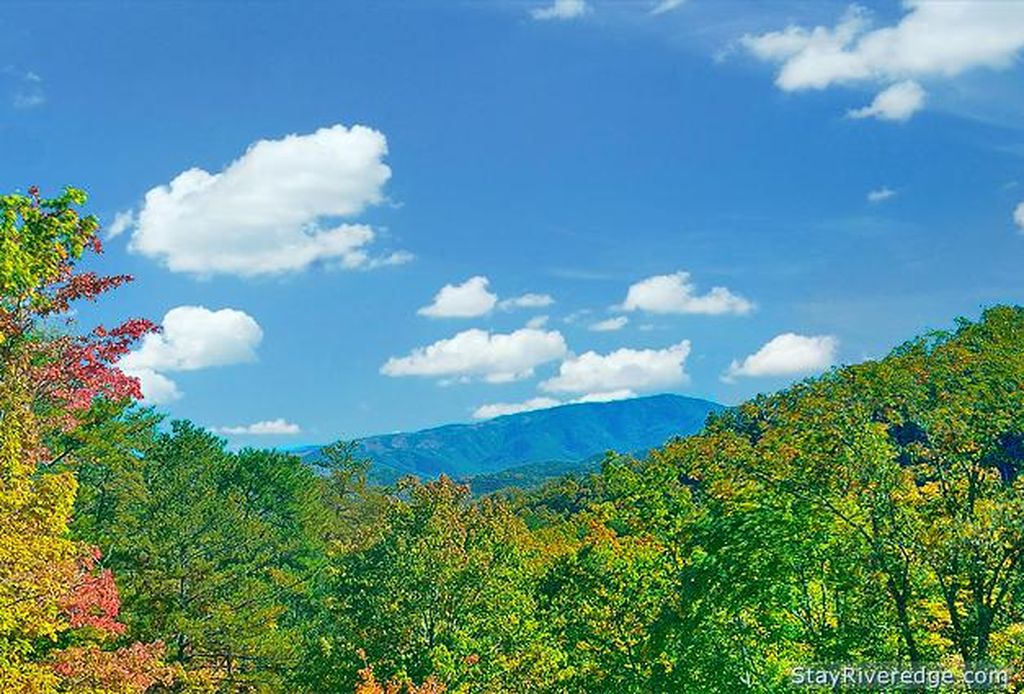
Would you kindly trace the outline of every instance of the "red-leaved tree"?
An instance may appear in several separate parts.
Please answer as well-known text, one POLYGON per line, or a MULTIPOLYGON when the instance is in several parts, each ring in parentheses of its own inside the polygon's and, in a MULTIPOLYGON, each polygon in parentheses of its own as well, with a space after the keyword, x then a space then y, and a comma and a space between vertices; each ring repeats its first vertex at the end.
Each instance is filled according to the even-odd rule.
POLYGON ((51 468, 63 455, 56 442, 77 427, 99 400, 125 402, 141 397, 138 382, 117 369, 116 364, 142 335, 157 329, 148 320, 132 319, 110 329, 99 327, 84 334, 75 334, 68 314, 74 302, 91 301, 132 279, 126 275, 103 276, 75 270, 84 252, 102 253, 96 218, 76 212, 85 201, 84 192, 69 188, 56 198, 44 199, 34 187, 29 193, 0 196, 0 680, 7 691, 46 692, 69 691, 142 692, 158 682, 170 682, 173 673, 161 664, 162 643, 136 644, 123 648, 108 647, 125 629, 117 620, 120 603, 112 572, 102 568, 100 551, 69 539, 68 528, 77 487, 73 473, 51 468))

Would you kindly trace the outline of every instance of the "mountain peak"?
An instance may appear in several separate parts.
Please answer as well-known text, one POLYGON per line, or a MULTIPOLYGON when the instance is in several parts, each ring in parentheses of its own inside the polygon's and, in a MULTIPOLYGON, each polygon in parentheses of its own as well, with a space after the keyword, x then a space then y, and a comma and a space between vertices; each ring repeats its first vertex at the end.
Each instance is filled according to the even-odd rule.
MULTIPOLYGON (((671 437, 692 434, 702 428, 709 414, 723 410, 723 406, 710 401, 671 394, 660 394, 617 401, 569 404, 501 416, 478 422, 445 425, 414 432, 370 436, 359 440, 362 452, 373 461, 378 476, 395 477, 407 474, 429 477, 445 474, 456 477, 493 473, 511 468, 542 463, 566 463, 581 462, 610 451, 623 453, 642 452, 662 444, 671 437)), ((297 454, 315 464, 319 446, 297 449, 297 454)))

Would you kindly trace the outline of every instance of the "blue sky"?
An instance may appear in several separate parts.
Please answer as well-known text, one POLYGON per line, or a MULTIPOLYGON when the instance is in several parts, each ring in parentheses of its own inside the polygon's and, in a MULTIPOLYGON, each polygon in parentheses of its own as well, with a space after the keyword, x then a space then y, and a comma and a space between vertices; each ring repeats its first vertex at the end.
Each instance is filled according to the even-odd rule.
POLYGON ((135 284, 79 316, 85 322, 168 315, 165 331, 124 364, 138 373, 162 410, 229 433, 233 442, 281 445, 425 427, 529 406, 666 391, 735 403, 835 365, 880 356, 902 340, 993 303, 1022 301, 1024 203, 1024 3, 795 3, 497 0, 485 2, 285 3, 7 3, 0 10, 0 182, 5 190, 76 185, 90 191, 90 209, 116 230, 98 267, 136 275, 135 284))

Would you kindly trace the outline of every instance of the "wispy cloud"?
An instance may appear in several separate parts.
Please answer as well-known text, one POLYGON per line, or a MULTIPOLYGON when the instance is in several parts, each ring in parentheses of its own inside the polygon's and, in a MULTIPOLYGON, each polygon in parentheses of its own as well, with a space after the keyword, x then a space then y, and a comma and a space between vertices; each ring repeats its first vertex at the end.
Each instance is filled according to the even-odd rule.
POLYGON ((660 0, 650 11, 650 15, 661 15, 672 11, 680 7, 684 4, 685 0, 660 0))
POLYGON ((565 405, 605 402, 628 399, 637 397, 637 393, 628 389, 619 389, 619 390, 589 393, 565 401, 543 396, 538 396, 522 402, 512 403, 501 402, 482 405, 475 410, 472 415, 474 419, 489 419, 495 417, 550 408, 565 405))
POLYGON ((130 210, 117 212, 107 230, 107 239, 114 238, 131 229, 135 223, 134 213, 130 210))
POLYGON ((897 193, 895 191, 887 187, 883 187, 868 192, 866 198, 869 203, 878 203, 893 198, 897 193))
POLYGON ((567 20, 580 17, 590 11, 590 7, 585 0, 553 0, 552 4, 548 6, 532 9, 530 13, 534 19, 543 21, 550 20, 567 20))
POLYGON ((216 427, 212 429, 216 433, 231 435, 255 435, 259 436, 270 435, 295 435, 301 433, 301 427, 282 418, 261 421, 246 425, 216 427))
POLYGON ((628 324, 629 320, 627 316, 618 316, 593 323, 588 326, 588 330, 596 332, 611 332, 620 330, 628 324))
POLYGON ((554 407, 563 404, 558 399, 540 396, 522 402, 514 403, 501 402, 482 405, 475 410, 472 415, 474 419, 487 419, 507 415, 554 407))
POLYGON ((911 79, 890 86, 876 95, 871 103, 863 107, 849 110, 847 114, 850 118, 859 119, 872 117, 881 120, 904 122, 924 107, 926 98, 926 94, 921 85, 911 79))
POLYGON ((35 71, 18 71, 13 66, 9 66, 3 71, 14 78, 17 82, 11 101, 13 107, 19 109, 28 109, 40 106, 46 103, 46 96, 42 85, 43 80, 35 71))

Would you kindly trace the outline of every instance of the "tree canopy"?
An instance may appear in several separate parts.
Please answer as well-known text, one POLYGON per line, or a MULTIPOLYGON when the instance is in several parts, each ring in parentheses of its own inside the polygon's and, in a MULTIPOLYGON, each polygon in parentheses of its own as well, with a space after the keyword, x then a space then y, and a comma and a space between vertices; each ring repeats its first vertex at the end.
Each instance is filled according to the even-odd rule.
POLYGON ((938 664, 954 673, 978 666, 1009 672, 1011 691, 1024 688, 1024 307, 996 306, 952 329, 912 339, 881 359, 844 367, 713 415, 699 434, 669 441, 643 458, 609 454, 597 472, 581 472, 540 486, 477 496, 447 477, 375 485, 355 446, 341 442, 325 448, 315 470, 283 451, 229 448, 224 440, 188 421, 171 421, 139 403, 138 383, 117 370, 117 362, 153 325, 141 318, 85 331, 68 318, 73 301, 95 299, 131 279, 78 271, 83 254, 101 251, 95 219, 78 213, 85 194, 70 188, 52 200, 31 192, 0 197, 0 677, 3 691, 480 693, 521 692, 786 692, 795 667, 831 663, 938 664))

